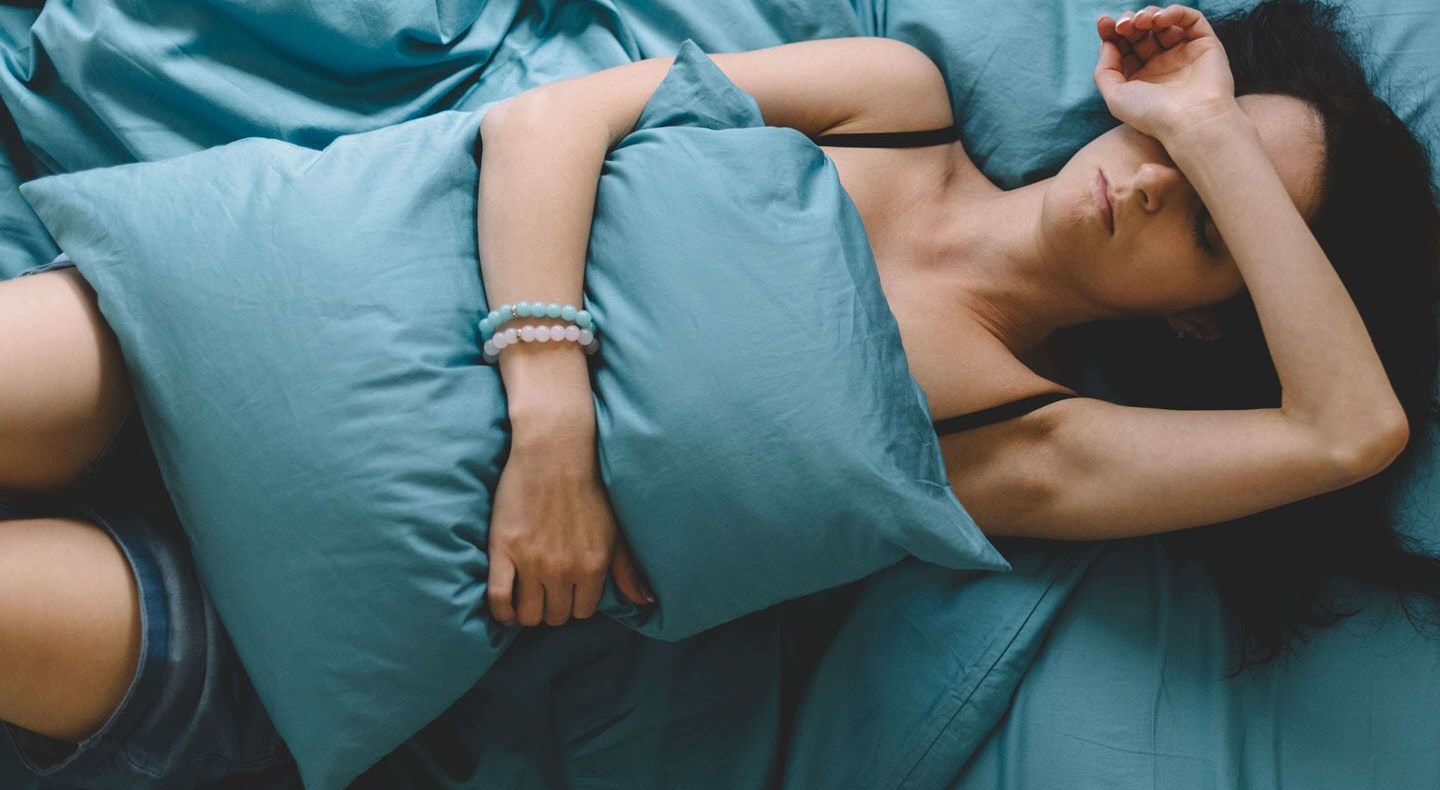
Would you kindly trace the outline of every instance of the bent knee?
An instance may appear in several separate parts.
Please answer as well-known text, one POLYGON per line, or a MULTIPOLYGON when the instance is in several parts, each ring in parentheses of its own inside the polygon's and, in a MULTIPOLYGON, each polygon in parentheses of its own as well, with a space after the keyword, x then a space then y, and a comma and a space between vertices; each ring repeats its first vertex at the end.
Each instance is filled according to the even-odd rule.
POLYGON ((131 406, 132 395, 117 341, 99 313, 92 290, 72 268, 0 282, 0 492, 28 494, 51 494, 74 482, 105 448, 131 406))

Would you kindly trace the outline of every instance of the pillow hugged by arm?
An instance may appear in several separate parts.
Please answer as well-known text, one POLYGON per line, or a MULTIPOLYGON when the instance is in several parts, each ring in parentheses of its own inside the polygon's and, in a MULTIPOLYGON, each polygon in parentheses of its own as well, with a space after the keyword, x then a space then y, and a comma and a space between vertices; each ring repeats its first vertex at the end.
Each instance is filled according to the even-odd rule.
MULTIPOLYGON (((513 445, 497 491, 490 527, 491 561, 488 597, 494 617, 506 623, 557 625, 593 614, 601 598, 607 566, 622 593, 639 605, 652 598, 620 537, 596 463, 596 426, 584 352, 573 343, 516 343, 500 353, 498 362, 511 416, 513 445)), ((536 88, 493 107, 483 118, 477 228, 485 289, 492 307, 521 300, 581 304, 584 264, 598 181, 607 152, 631 131, 674 58, 651 59, 536 88)), ((951 118, 926 118, 914 111, 944 78, 927 56, 905 43, 881 38, 854 38, 805 42, 712 57, 730 79, 756 99, 768 125, 789 126, 814 136, 838 129, 893 128, 899 123, 926 129, 950 124, 951 118)), ((526 318, 505 325, 519 328, 526 318)))

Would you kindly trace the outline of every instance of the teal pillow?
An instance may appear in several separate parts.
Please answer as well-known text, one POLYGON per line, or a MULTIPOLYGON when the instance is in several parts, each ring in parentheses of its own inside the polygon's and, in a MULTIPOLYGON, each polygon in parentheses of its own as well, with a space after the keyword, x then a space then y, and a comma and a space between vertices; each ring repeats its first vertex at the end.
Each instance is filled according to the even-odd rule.
POLYGON ((340 788, 451 705, 492 665, 517 634, 486 616, 487 521, 507 447, 508 415, 497 371, 476 361, 476 309, 485 302, 475 252, 474 146, 479 115, 448 113, 337 141, 322 153, 279 141, 252 139, 170 160, 51 177, 24 184, 21 191, 96 290, 101 310, 122 344, 139 407, 166 484, 191 543, 199 572, 266 709, 295 757, 307 787, 340 788))
MULTIPOLYGON (((202 575, 262 700, 312 788, 341 787, 448 707, 493 664, 516 634, 488 618, 486 528, 509 434, 499 371, 480 362, 476 320, 488 310, 475 250, 478 113, 449 112, 338 140, 321 152, 255 138, 171 160, 52 177, 24 185, 23 193, 95 290, 127 358, 143 417, 202 575)), ((584 299, 600 326, 602 352, 591 359, 601 468, 619 523, 660 602, 638 610, 608 582, 600 610, 652 636, 677 639, 797 596, 846 583, 912 555, 952 568, 1008 569, 952 494, 923 392, 912 377, 860 221, 829 160, 801 132, 766 127, 755 103, 688 41, 631 133, 605 160, 592 231, 584 299)))
POLYGON ((910 374, 895 319, 886 302, 864 227, 830 160, 799 130, 766 126, 754 101, 687 39, 669 76, 646 107, 632 132, 607 157, 599 183, 586 276, 587 297, 604 337, 593 371, 601 467, 615 513, 656 593, 659 607, 617 616, 649 635, 673 640, 772 604, 858 579, 910 555, 951 568, 1009 569, 956 500, 948 481, 925 395, 910 374))

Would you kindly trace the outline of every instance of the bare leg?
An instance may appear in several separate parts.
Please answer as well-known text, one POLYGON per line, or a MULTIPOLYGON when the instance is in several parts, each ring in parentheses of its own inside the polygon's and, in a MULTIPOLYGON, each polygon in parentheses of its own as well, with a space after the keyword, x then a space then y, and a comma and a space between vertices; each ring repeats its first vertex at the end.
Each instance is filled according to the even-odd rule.
POLYGON ((120 704, 137 670, 141 638, 138 588, 123 552, 102 528, 85 521, 68 519, 0 520, 0 719, 61 741, 79 742, 99 729, 120 704))
POLYGON ((105 447, 131 404, 132 395, 116 340, 98 312, 93 291, 73 267, 0 282, 0 494, 52 494, 75 480, 105 447))
MULTIPOLYGON (((126 558, 104 530, 87 522, 68 519, 0 520, 0 719, 60 740, 79 741, 99 728, 118 705, 135 674, 140 644, 138 591, 126 558)), ((131 403, 129 384, 115 339, 97 311, 93 292, 73 268, 0 282, 0 496, 54 493, 75 480, 106 446, 131 403)))

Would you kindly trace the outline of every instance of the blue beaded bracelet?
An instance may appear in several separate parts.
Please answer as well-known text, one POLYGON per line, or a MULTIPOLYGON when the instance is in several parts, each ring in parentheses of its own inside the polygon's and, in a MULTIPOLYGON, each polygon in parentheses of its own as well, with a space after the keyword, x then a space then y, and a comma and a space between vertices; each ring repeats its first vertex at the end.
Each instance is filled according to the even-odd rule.
POLYGON ((540 318, 544 317, 558 318, 575 323, 581 329, 591 330, 592 334, 597 331, 591 314, 586 310, 578 309, 572 304, 564 304, 521 301, 514 305, 503 303, 499 309, 490 311, 488 315, 478 322, 482 340, 490 340, 501 325, 515 318, 531 317, 540 318))

